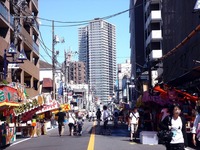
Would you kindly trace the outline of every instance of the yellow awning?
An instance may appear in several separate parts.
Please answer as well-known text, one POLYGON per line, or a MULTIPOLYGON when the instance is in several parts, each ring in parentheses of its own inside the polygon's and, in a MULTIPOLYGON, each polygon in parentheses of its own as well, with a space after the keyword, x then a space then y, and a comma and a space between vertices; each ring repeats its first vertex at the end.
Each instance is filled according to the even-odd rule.
POLYGON ((19 103, 5 102, 1 102, 0 105, 0 107, 5 106, 17 107, 21 105, 19 103))

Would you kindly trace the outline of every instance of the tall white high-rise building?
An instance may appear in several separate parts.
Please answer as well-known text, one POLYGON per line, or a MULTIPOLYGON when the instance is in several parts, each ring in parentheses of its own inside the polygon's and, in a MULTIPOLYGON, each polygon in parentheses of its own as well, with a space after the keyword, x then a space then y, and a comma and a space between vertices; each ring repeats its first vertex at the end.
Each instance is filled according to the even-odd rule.
POLYGON ((88 26, 83 27, 79 28, 79 61, 83 61, 85 63, 86 69, 86 73, 88 84, 89 82, 90 89, 96 98, 102 101, 107 101, 109 97, 113 95, 114 90, 114 86, 116 78, 116 39, 115 26, 101 19, 94 19, 94 20, 90 22, 88 26))

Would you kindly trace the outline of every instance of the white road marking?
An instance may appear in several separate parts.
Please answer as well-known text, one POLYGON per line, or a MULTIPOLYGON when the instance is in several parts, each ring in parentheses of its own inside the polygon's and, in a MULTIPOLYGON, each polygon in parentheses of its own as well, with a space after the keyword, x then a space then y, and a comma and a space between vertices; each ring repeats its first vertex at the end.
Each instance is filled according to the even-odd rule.
POLYGON ((23 142, 31 139, 32 138, 26 138, 28 139, 21 140, 17 142, 14 142, 14 143, 10 145, 10 147, 23 142))

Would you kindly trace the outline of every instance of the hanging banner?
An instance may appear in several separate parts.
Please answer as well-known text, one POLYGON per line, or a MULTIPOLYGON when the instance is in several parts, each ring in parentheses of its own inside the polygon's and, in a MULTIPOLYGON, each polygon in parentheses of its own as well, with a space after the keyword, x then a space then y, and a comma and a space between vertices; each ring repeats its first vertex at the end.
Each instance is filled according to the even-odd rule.
POLYGON ((48 104, 50 105, 44 105, 42 109, 36 112, 36 114, 44 113, 45 112, 53 110, 58 109, 60 106, 59 102, 55 100, 52 101, 48 104))
POLYGON ((40 96, 37 96, 32 99, 27 100, 27 102, 22 104, 18 107, 14 109, 14 113, 16 117, 17 116, 24 113, 36 108, 41 106, 44 105, 44 100, 42 95, 38 95, 40 96))

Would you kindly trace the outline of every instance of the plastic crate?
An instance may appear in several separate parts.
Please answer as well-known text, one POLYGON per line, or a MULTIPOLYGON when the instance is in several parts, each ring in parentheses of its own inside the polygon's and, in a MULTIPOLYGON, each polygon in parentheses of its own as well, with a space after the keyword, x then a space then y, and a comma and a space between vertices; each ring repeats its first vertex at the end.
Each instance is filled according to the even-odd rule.
POLYGON ((143 144, 157 145, 158 143, 158 141, 157 132, 153 131, 143 131, 141 132, 140 133, 140 143, 143 144))

